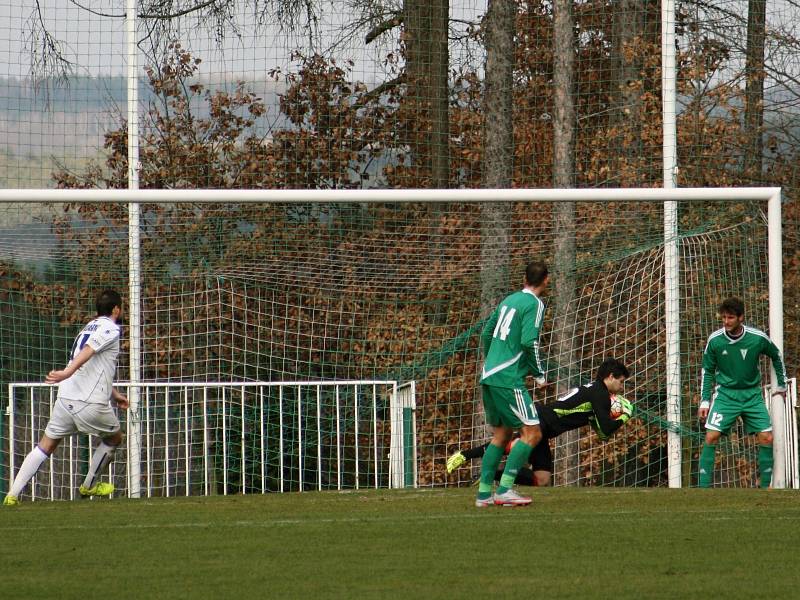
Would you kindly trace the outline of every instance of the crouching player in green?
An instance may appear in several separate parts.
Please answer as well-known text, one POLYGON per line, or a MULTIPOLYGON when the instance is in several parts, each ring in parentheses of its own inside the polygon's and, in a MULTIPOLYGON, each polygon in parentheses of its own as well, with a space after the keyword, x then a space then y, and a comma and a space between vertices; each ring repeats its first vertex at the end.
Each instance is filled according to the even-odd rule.
POLYGON ((748 434, 755 433, 759 444, 758 461, 761 488, 770 487, 773 466, 772 425, 762 396, 759 360, 762 354, 770 358, 777 376, 777 387, 773 394, 785 397, 786 373, 784 363, 779 350, 766 334, 757 329, 744 325, 744 304, 739 298, 727 298, 718 308, 723 327, 709 336, 703 356, 701 382, 701 400, 698 412, 699 419, 705 419, 706 436, 699 460, 699 487, 710 487, 712 483, 716 446, 721 435, 729 433, 737 417, 741 417, 748 434))

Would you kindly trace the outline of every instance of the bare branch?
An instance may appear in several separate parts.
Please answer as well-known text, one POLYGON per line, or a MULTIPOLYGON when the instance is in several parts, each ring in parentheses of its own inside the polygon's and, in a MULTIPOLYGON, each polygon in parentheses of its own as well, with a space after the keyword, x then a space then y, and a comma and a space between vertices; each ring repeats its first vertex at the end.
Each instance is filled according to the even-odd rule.
POLYGON ((180 17, 195 12, 197 12, 205 8, 217 3, 217 0, 209 0, 209 1, 196 5, 187 8, 174 13, 166 13, 162 14, 156 13, 140 13, 137 17, 145 19, 167 20, 180 17))
POLYGON ((370 101, 378 98, 384 93, 405 83, 406 79, 405 75, 402 74, 391 80, 385 82, 374 88, 367 93, 363 95, 355 105, 356 108, 362 107, 370 101))
POLYGON ((382 34, 403 24, 404 20, 401 14, 397 13, 389 19, 385 20, 374 27, 367 33, 365 40, 367 44, 369 44, 382 34))
POLYGON ((65 58, 62 48, 62 42, 53 37, 48 31, 45 25, 39 0, 35 0, 36 7, 28 20, 28 34, 25 45, 32 58, 30 72, 37 92, 41 83, 48 79, 53 78, 59 85, 67 82, 70 74, 74 72, 74 64, 65 58))
POLYGON ((120 13, 116 14, 112 13, 104 13, 93 9, 81 4, 75 0, 70 0, 70 2, 77 7, 88 12, 97 16, 112 18, 125 18, 125 13, 120 13))

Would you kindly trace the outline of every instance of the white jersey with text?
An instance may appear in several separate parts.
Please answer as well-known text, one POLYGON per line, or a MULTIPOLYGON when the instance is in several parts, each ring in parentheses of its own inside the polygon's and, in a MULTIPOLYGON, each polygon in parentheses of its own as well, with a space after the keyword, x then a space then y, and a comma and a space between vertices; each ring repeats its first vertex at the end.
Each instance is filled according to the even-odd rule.
POLYGON ((70 354, 70 364, 87 343, 95 353, 70 377, 59 384, 58 397, 67 400, 74 400, 90 403, 107 404, 110 400, 120 347, 120 328, 110 317, 100 316, 88 323, 75 339, 70 354))

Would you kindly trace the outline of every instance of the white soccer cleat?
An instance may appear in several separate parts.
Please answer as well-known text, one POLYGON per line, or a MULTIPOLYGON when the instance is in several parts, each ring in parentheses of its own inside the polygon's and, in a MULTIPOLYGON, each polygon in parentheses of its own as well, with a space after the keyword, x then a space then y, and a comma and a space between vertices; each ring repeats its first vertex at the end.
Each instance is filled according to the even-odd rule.
POLYGON ((487 498, 483 499, 477 497, 475 501, 475 506, 479 508, 483 508, 493 506, 495 502, 495 498, 494 493, 487 498))
POLYGON ((520 495, 515 489, 508 489, 507 491, 501 494, 494 494, 494 504, 498 506, 526 506, 531 503, 531 499, 532 498, 520 495))

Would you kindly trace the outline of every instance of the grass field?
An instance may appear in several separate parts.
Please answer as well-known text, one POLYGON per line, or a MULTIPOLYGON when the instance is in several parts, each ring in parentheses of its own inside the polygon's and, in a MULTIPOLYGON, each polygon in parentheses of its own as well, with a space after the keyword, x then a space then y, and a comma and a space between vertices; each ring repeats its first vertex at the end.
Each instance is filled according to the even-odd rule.
POLYGON ((477 598, 481 597, 558 598, 792 598, 800 596, 800 569, 796 563, 800 541, 800 495, 790 490, 534 489, 535 504, 526 508, 473 508, 473 489, 319 493, 199 498, 26 503, 17 508, 0 508, 0 598, 477 598))

